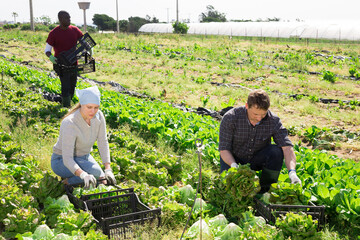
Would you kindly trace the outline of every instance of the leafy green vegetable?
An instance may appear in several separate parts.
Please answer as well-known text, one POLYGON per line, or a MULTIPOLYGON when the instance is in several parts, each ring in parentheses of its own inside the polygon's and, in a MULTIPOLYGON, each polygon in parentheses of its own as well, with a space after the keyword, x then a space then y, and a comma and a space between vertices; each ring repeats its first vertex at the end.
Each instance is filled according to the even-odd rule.
POLYGON ((53 231, 45 224, 38 226, 32 236, 34 240, 36 239, 43 240, 49 240, 53 239, 54 235, 53 231))
POLYGON ((221 235, 215 238, 217 240, 228 240, 239 239, 242 233, 242 229, 237 225, 233 223, 229 223, 223 230, 221 235))
POLYGON ((311 215, 307 215, 307 214, 301 212, 299 213, 288 212, 285 216, 283 216, 276 221, 276 226, 280 228, 284 234, 285 237, 291 237, 291 239, 306 239, 315 236, 317 232, 316 233, 317 224, 317 220, 313 220, 311 215))
POLYGON ((203 199, 199 198, 196 198, 193 209, 193 213, 195 217, 198 215, 202 212, 202 214, 203 214, 210 211, 212 206, 211 205, 206 203, 203 199))
POLYGON ((15 208, 27 208, 29 207, 38 208, 38 204, 34 197, 28 194, 24 194, 20 188, 16 184, 16 180, 11 176, 6 176, 6 171, 0 171, 0 200, 1 198, 0 205, 0 219, 6 218, 7 214, 12 212, 15 208))
MULTIPOLYGON (((205 199, 209 198, 208 197, 208 193, 210 188, 213 183, 212 181, 212 177, 214 174, 215 173, 211 170, 205 170, 203 169, 201 173, 201 180, 202 194, 205 199)), ((199 181, 199 171, 196 167, 195 169, 187 174, 187 178, 183 180, 187 183, 186 184, 192 185, 191 186, 195 189, 196 189, 199 181)))
POLYGON ((4 219, 3 222, 5 226, 5 231, 2 233, 4 237, 9 238, 14 238, 16 237, 17 233, 34 232, 38 225, 42 224, 44 216, 36 209, 31 207, 25 208, 21 208, 17 209, 17 208, 12 211, 12 213, 7 215, 7 218, 4 219))
MULTIPOLYGON (((306 189, 302 189, 302 186, 299 184, 293 184, 285 182, 280 182, 276 183, 273 183, 271 186, 269 191, 270 195, 268 202, 274 204, 297 205, 308 205, 311 198, 311 193, 310 191, 306 189)), ((264 194, 262 198, 266 203, 267 201, 268 194, 264 194)))
POLYGON ((175 201, 171 201, 167 202, 164 202, 164 204, 162 208, 162 215, 165 217, 162 217, 162 222, 164 222, 170 225, 171 226, 178 226, 179 224, 183 224, 185 219, 187 218, 191 208, 185 204, 182 204, 175 201))
POLYGON ((185 235, 185 238, 188 239, 199 239, 200 235, 201 233, 201 235, 204 239, 213 238, 213 234, 209 226, 204 219, 202 219, 197 221, 188 229, 188 230, 185 235))
POLYGON ((193 203, 195 198, 195 191, 192 187, 191 185, 187 185, 185 186, 184 186, 179 189, 180 195, 180 203, 185 203, 189 206, 192 206, 193 203))
POLYGON ((249 164, 241 165, 237 168, 230 168, 227 172, 225 179, 226 183, 226 190, 230 192, 234 197, 242 201, 242 199, 251 198, 255 196, 260 189, 259 179, 257 176, 255 171, 251 170, 249 164))
POLYGON ((212 229, 215 228, 223 226, 226 226, 228 224, 228 220, 226 218, 223 214, 220 214, 210 219, 209 220, 209 224, 212 229))
POLYGON ((211 229, 215 236, 217 236, 222 233, 223 229, 228 225, 228 221, 224 215, 222 214, 220 214, 214 217, 209 219, 208 222, 211 229))
POLYGON ((46 172, 43 178, 37 183, 31 186, 31 192, 34 197, 40 202, 38 203, 44 203, 47 197, 50 197, 56 199, 61 196, 65 193, 65 189, 63 183, 56 177, 51 175, 47 172, 46 172))
POLYGON ((275 239, 280 240, 284 239, 281 233, 280 234, 276 228, 276 227, 270 225, 266 223, 265 219, 263 217, 259 217, 254 215, 251 209, 250 210, 243 213, 242 215, 242 219, 239 225, 243 230, 242 234, 241 239, 255 239, 260 240, 275 239))
POLYGON ((70 240, 74 239, 73 237, 68 235, 64 233, 59 233, 61 234, 57 234, 53 239, 54 240, 70 240))
POLYGON ((55 231, 65 233, 71 235, 72 231, 77 230, 79 229, 85 233, 86 233, 92 229, 96 228, 95 220, 91 213, 86 211, 80 210, 79 214, 73 210, 69 210, 69 211, 61 213, 59 215, 57 219, 58 221, 55 228, 55 231))
POLYGON ((44 213, 46 216, 46 221, 47 225, 53 228, 55 227, 58 221, 58 217, 61 213, 65 213, 69 211, 69 210, 73 210, 74 208, 73 204, 68 199, 67 195, 63 195, 63 196, 57 199, 54 199, 50 197, 47 198, 44 205, 44 213))
POLYGON ((118 194, 116 193, 111 193, 111 191, 114 191, 119 190, 117 187, 109 185, 99 184, 97 187, 88 189, 85 189, 81 187, 75 187, 72 194, 76 197, 79 198, 84 195, 88 195, 106 192, 110 192, 110 193, 106 195, 104 194, 92 196, 89 196, 89 199, 92 199, 102 197, 100 198, 106 197, 115 196, 118 194))
POLYGON ((255 171, 251 170, 249 164, 245 165, 241 165, 238 169, 234 168, 231 168, 227 171, 222 172, 221 174, 213 178, 213 186, 209 190, 208 197, 210 204, 212 204, 219 213, 224 213, 228 220, 237 223, 242 217, 242 213, 248 210, 248 207, 252 205, 253 198, 260 189, 259 179, 256 175, 255 171))
POLYGON ((240 223, 240 225, 244 227, 247 226, 254 227, 256 226, 261 227, 265 225, 266 224, 266 220, 262 217, 254 216, 254 215, 251 210, 242 213, 242 220, 240 223))

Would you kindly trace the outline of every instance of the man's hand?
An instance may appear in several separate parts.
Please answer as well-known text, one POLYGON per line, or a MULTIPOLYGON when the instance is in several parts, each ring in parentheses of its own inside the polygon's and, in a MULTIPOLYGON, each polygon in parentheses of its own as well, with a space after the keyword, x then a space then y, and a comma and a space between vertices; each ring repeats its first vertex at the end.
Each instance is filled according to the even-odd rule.
POLYGON ((292 184, 301 184, 301 181, 298 177, 295 170, 290 170, 289 173, 289 178, 292 184))
POLYGON ((84 188, 89 190, 90 186, 96 187, 96 179, 93 175, 86 173, 88 172, 83 171, 80 175, 80 177, 83 181, 84 179, 84 185, 85 183, 84 188))
POLYGON ((238 164, 234 162, 234 163, 231 164, 231 167, 234 168, 238 168, 238 164))
POLYGON ((105 177, 109 184, 114 185, 116 185, 116 180, 114 175, 111 169, 106 169, 105 172, 105 177))
POLYGON ((50 55, 49 57, 50 61, 54 64, 57 64, 57 59, 54 55, 50 55))

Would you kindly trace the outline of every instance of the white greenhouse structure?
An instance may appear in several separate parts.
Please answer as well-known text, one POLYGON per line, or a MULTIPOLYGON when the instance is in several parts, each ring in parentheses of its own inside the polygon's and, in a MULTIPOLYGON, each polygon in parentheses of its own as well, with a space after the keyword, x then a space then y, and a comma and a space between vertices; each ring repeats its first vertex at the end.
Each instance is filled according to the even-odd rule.
MULTIPOLYGON (((360 41, 360 24, 356 23, 339 23, 329 24, 316 22, 312 23, 298 22, 220 22, 212 22, 210 23, 191 23, 187 24, 189 27, 187 34, 210 35, 222 35, 233 36, 256 37, 288 38, 318 39, 341 40, 360 41)), ((142 26, 139 30, 139 32, 148 33, 172 33, 173 29, 172 24, 160 23, 150 23, 142 26)))

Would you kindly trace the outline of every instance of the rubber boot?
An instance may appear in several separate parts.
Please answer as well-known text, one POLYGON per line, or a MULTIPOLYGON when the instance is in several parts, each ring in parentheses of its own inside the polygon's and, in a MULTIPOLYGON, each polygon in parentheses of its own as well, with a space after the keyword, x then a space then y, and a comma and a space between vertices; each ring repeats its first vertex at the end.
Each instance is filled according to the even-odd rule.
POLYGON ((63 97, 62 100, 62 104, 63 106, 68 108, 69 106, 70 108, 71 102, 71 97, 69 96, 65 96, 67 97, 63 97))
POLYGON ((272 183, 276 183, 278 180, 278 176, 279 178, 280 171, 271 170, 263 167, 262 172, 260 179, 260 183, 261 189, 259 193, 260 194, 262 194, 269 191, 270 187, 272 183))

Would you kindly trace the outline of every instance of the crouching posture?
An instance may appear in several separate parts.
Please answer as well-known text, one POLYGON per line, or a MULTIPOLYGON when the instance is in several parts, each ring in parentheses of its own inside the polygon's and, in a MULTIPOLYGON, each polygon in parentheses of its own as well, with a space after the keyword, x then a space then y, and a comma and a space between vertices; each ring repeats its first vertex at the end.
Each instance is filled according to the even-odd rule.
POLYGON ((289 176, 291 183, 301 183, 296 173, 296 158, 291 141, 289 140, 286 128, 284 128, 279 118, 269 110, 270 104, 270 99, 266 92, 262 90, 256 90, 249 93, 247 102, 244 106, 233 108, 225 114, 221 122, 220 126, 219 147, 221 172, 232 167, 236 167, 240 164, 250 164, 251 169, 257 171, 262 170, 260 181, 261 188, 260 193, 266 193, 270 188, 271 184, 277 182, 283 163, 285 157, 285 164, 288 170, 289 176), (270 144, 273 137, 275 144, 270 144))
POLYGON ((95 186, 97 180, 106 179, 109 184, 116 184, 116 180, 110 166, 110 159, 109 146, 106 131, 106 123, 103 113, 99 110, 100 102, 100 91, 96 86, 81 90, 76 90, 76 93, 79 98, 79 102, 63 119, 61 123, 59 136, 57 141, 53 148, 53 152, 51 160, 51 166, 54 173, 63 178, 65 184, 74 184, 85 183, 85 188, 89 188, 91 185, 95 186), (97 141, 99 151, 104 167, 104 171, 90 154, 95 141, 97 141))

